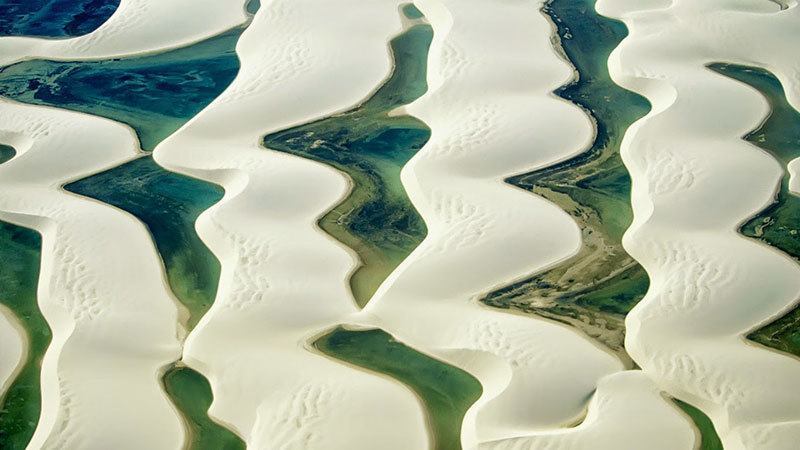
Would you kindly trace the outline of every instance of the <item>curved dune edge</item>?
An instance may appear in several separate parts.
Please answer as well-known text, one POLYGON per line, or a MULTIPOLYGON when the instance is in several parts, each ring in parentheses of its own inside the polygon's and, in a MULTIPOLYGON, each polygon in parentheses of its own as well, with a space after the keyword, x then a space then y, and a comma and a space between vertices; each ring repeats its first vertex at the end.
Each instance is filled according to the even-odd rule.
POLYGON ((24 365, 25 358, 28 350, 28 345, 22 325, 11 310, 4 305, 0 305, 0 342, 2 342, 2 352, 0 352, 0 399, 1 401, 10 385, 14 380, 24 365))
POLYGON ((75 60, 102 59, 161 51, 185 46, 202 40, 244 23, 249 19, 244 8, 248 0, 239 0, 222 2, 217 0, 121 0, 119 7, 107 21, 90 34, 66 39, 52 39, 28 37, 3 37, 0 41, 0 67, 27 59, 75 60))
POLYGON ((252 448, 372 448, 393 449, 426 448, 429 442, 419 401, 400 383, 354 369, 305 350, 308 339, 357 312, 346 281, 355 263, 351 253, 317 227, 317 220, 348 192, 345 178, 326 166, 259 147, 263 135, 350 108, 365 98, 390 72, 387 42, 401 30, 400 1, 385 2, 276 0, 264 3, 236 47, 242 66, 232 85, 205 110, 155 149, 155 160, 167 168, 221 184, 226 188, 225 198, 202 215, 197 223, 198 233, 223 264, 216 302, 188 338, 183 361, 208 378, 215 396, 210 412, 215 419, 230 425, 252 448), (390 405, 392 415, 378 414, 390 405))
MULTIPOLYGON (((590 122, 578 107, 554 98, 551 92, 571 76, 571 67, 558 57, 550 43, 551 24, 540 11, 541 3, 505 2, 501 5, 430 0, 416 2, 436 31, 429 64, 429 93, 406 109, 433 129, 432 139, 403 170, 403 180, 410 197, 428 225, 429 236, 387 280, 356 321, 377 324, 418 350, 426 351, 467 370, 480 379, 485 393, 466 416, 462 439, 465 448, 525 448, 562 439, 545 430, 566 426, 583 416, 586 401, 601 378, 621 370, 622 363, 573 330, 538 318, 509 314, 481 306, 475 301, 480 293, 555 264, 574 254, 580 242, 576 224, 558 207, 502 182, 509 175, 551 164, 583 150, 593 134, 590 122)), ((642 412, 654 428, 673 422, 685 432, 673 440, 661 435, 673 448, 692 447, 692 428, 658 396, 664 407, 642 412)), ((593 449, 593 434, 580 427, 572 432, 573 440, 593 449)), ((651 390, 639 385, 631 388, 631 395, 646 402, 651 390)), ((607 429, 606 422, 595 427, 607 429)), ((625 426, 624 418, 615 425, 625 426)), ((618 448, 618 441, 607 448, 618 448)))
POLYGON ((797 42, 799 9, 792 8, 776 13, 769 2, 747 4, 730 0, 699 2, 677 0, 667 9, 643 11, 628 1, 602 0, 597 8, 624 21, 632 32, 610 59, 611 76, 622 85, 649 98, 655 110, 628 130, 621 153, 634 179, 633 204, 636 218, 625 239, 626 249, 643 264, 653 280, 649 293, 628 317, 626 346, 634 359, 659 386, 703 409, 711 417, 726 448, 790 449, 800 440, 800 393, 796 388, 800 367, 795 359, 743 342, 742 336, 791 308, 800 297, 800 267, 785 255, 736 233, 739 225, 771 201, 782 169, 768 154, 740 139, 768 113, 765 100, 751 88, 705 69, 707 63, 718 61, 761 66, 773 72, 785 86, 790 103, 800 105, 800 79, 792 42, 797 42))
MULTIPOLYGON (((477 305, 474 296, 485 290, 571 256, 579 246, 577 226, 555 206, 503 184, 504 176, 561 159, 583 148, 591 136, 591 126, 580 110, 553 98, 550 92, 571 75, 550 46, 550 25, 534 6, 519 2, 488 10, 485 5, 446 5, 432 1, 418 4, 433 24, 436 37, 431 53, 430 93, 412 110, 432 126, 439 150, 423 150, 404 173, 404 182, 429 225, 429 238, 386 282, 365 312, 355 311, 345 281, 355 264, 350 253, 316 227, 317 219, 348 192, 346 182, 337 172, 317 163, 258 148, 264 134, 351 107, 369 94, 389 71, 386 43, 401 22, 398 13, 384 5, 356 5, 373 19, 366 24, 337 13, 357 6, 349 0, 322 8, 309 2, 276 0, 264 5, 236 47, 243 64, 239 76, 221 97, 155 150, 155 159, 167 168, 224 185, 227 196, 199 218, 198 232, 222 263, 223 271, 216 303, 187 340, 183 360, 210 379, 215 398, 210 415, 234 428, 253 448, 303 444, 304 448, 425 448, 429 442, 419 402, 402 385, 304 351, 308 339, 340 322, 383 327, 414 347, 471 371, 483 382, 485 395, 466 418, 463 437, 465 447, 571 423, 583 415, 586 400, 600 379, 623 368, 619 361, 570 329, 545 321, 506 314, 477 305), (493 29, 535 35, 509 52, 489 46, 507 64, 525 52, 527 76, 550 75, 546 83, 522 101, 517 99, 521 78, 498 82, 492 98, 465 105, 481 86, 480 59, 466 52, 481 50, 481 42, 506 45, 514 40, 463 33, 462 27, 490 17, 493 29), (486 160, 487 132, 495 144, 509 144, 509 137, 532 124, 516 119, 517 128, 492 136, 502 117, 527 112, 546 113, 583 131, 564 142, 558 131, 537 126, 532 141, 549 150, 532 156, 520 138, 507 155, 497 151, 498 160, 486 160), (467 120, 465 129, 451 123, 430 97, 467 112, 451 116, 459 121, 467 120), (528 56, 530 42, 551 59, 547 68, 528 56), (381 405, 392 405, 392 418, 375 415, 381 405), (524 244, 509 252, 510 235, 524 244), (483 148, 480 158, 469 158, 470 148, 483 148), (498 261, 495 269, 481 265, 485 260, 498 261), (547 255, 531 267, 533 254, 547 255), (510 262, 502 258, 522 249, 510 262), (531 228, 548 236, 537 239, 531 228), (558 149, 544 145, 559 141, 558 149)), ((647 417, 655 424, 681 417, 667 408, 647 417)), ((640 386, 633 395, 646 398, 652 391, 640 386)), ((683 421, 685 436, 691 436, 691 427, 683 421)))
POLYGON ((109 207, 65 193, 58 187, 64 183, 126 161, 138 153, 135 139, 128 128, 103 119, 49 108, 25 106, 0 99, 0 134, 23 136, 17 143, 20 154, 0 168, 3 187, 0 203, 0 218, 40 231, 42 235, 42 263, 38 293, 39 306, 54 334, 42 366, 42 411, 38 427, 29 446, 33 448, 76 448, 90 444, 110 448, 145 445, 151 448, 176 448, 182 444, 183 432, 180 420, 162 391, 159 381, 160 369, 179 355, 177 308, 166 287, 158 257, 145 229, 131 216, 109 207), (143 439, 141 429, 156 430, 143 439))
MULTIPOLYGON (((134 218, 107 205, 73 196, 57 188, 65 183, 114 167, 139 155, 137 139, 130 128, 84 114, 62 113, 54 109, 23 106, 2 100, 0 114, 8 119, 0 127, 4 141, 12 141, 19 153, 7 166, 0 217, 16 222, 21 217, 24 225, 44 233, 44 247, 38 303, 55 334, 42 367, 42 414, 30 448, 59 448, 92 445, 114 448, 136 447, 173 448, 181 447, 186 434, 177 413, 163 391, 160 380, 163 367, 180 356, 181 331, 177 326, 178 305, 163 277, 163 267, 146 229, 134 218), (138 435, 141 429, 153 430, 147 439, 138 435)), ((84 36, 62 40, 10 37, 0 38, 0 64, 4 65, 24 59, 48 58, 77 60, 127 56, 184 46, 222 32, 246 21, 243 0, 239 6, 213 2, 123 0, 115 14, 94 32, 84 36), (193 20, 174 22, 191 9, 193 20)))

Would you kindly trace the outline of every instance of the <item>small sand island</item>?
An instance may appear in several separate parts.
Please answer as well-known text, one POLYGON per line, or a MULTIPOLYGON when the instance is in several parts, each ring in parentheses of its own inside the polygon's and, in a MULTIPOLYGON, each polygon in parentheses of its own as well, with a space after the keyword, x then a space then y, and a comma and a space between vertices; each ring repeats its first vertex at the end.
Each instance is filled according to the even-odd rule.
POLYGON ((800 441, 800 85, 796 43, 800 42, 800 8, 795 0, 646 0, 327 0, 0 0, 0 361, 0 450, 76 449, 441 450, 575 449, 596 450, 796 450, 800 441))

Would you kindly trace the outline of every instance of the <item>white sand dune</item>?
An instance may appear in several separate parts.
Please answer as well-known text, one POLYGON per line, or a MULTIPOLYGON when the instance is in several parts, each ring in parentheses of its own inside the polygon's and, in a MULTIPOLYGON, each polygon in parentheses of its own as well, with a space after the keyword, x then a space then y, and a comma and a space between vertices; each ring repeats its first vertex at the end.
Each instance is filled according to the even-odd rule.
POLYGON ((703 68, 706 63, 720 61, 767 66, 786 86, 791 103, 798 106, 798 61, 795 56, 800 10, 793 8, 778 13, 775 4, 726 0, 703 2, 677 0, 665 9, 640 10, 636 3, 613 0, 601 0, 600 11, 623 19, 632 32, 611 57, 610 68, 615 81, 650 98, 655 110, 629 130, 623 145, 623 157, 633 176, 635 220, 624 241, 629 252, 643 264, 653 280, 647 296, 628 317, 627 349, 647 374, 670 393, 702 408, 712 417, 726 449, 794 449, 800 440, 800 392, 796 388, 800 367, 796 359, 744 342, 744 334, 790 309, 800 296, 800 267, 785 255, 736 233, 739 224, 771 201, 783 169, 765 152, 740 139, 767 115, 767 104, 753 89, 703 68))
MULTIPOLYGON (((568 425, 582 418, 586 402, 601 378, 622 369, 621 363, 573 330, 541 319, 506 313, 479 305, 476 300, 481 293, 557 263, 574 254, 580 245, 578 226, 558 207, 502 181, 510 175, 555 163, 585 149, 592 137, 590 122, 580 109, 550 94, 572 76, 571 68, 554 53, 551 43, 552 26, 539 10, 541 3, 514 1, 498 3, 429 0, 415 2, 431 21, 436 33, 429 68, 430 92, 407 109, 433 129, 432 139, 403 170, 403 183, 428 226, 429 235, 420 247, 392 274, 363 313, 411 345, 462 366, 480 378, 485 394, 469 413, 462 433, 465 448, 542 444, 563 445, 547 435, 534 443, 522 439, 502 441, 568 425)), ((655 430, 663 423, 675 423, 676 412, 664 404, 661 408, 643 409, 643 417, 655 430)), ((631 394, 646 403, 653 389, 631 386, 631 394)), ((593 435, 580 428, 573 435, 589 446, 593 435)), ((689 424, 678 418, 689 446, 693 441, 689 424)), ((626 439, 619 435, 609 448, 623 448, 626 439)), ((605 429, 605 421, 591 429, 605 429)))
POLYGON ((38 303, 54 334, 42 366, 42 416, 29 448, 178 448, 184 439, 180 419, 162 391, 159 379, 160 369, 180 355, 176 304, 167 291, 159 258, 145 228, 131 216, 106 205, 66 193, 58 187, 64 183, 119 164, 137 154, 136 141, 130 129, 103 119, 49 108, 26 106, 2 100, 0 104, 0 140, 13 143, 20 154, 0 167, 3 191, 0 195, 0 219, 37 229, 43 236, 41 279, 38 289, 38 303))
POLYGON ((196 227, 200 235, 222 262, 222 274, 216 302, 186 341, 184 360, 209 378, 215 397, 210 414, 234 428, 252 448, 325 449, 381 448, 402 450, 424 448, 429 444, 422 409, 410 390, 393 381, 363 372, 308 351, 307 341, 357 311, 345 281, 356 262, 348 251, 315 226, 319 217, 347 193, 347 183, 340 174, 320 164, 259 147, 261 138, 268 133, 346 109, 364 99, 391 72, 387 41, 400 30, 399 2, 276 0, 265 3, 236 46, 243 67, 231 86, 205 110, 155 150, 156 160, 167 168, 222 184, 227 191, 224 199, 201 216, 196 227))
POLYGON ((661 450, 693 449, 696 438, 688 423, 690 419, 682 415, 676 407, 666 402, 660 391, 642 371, 625 371, 610 375, 602 379, 592 400, 585 421, 575 428, 544 433, 532 436, 509 439, 481 444, 480 448, 489 450, 580 449, 592 450, 603 449, 638 449, 661 450))
POLYGON ((248 18, 244 11, 245 0, 121 0, 119 7, 109 19, 94 31, 86 35, 67 39, 49 39, 26 37, 3 37, 0 41, 0 67, 27 59, 82 60, 129 56, 134 54, 147 53, 184 46, 204 39, 246 22, 248 18))

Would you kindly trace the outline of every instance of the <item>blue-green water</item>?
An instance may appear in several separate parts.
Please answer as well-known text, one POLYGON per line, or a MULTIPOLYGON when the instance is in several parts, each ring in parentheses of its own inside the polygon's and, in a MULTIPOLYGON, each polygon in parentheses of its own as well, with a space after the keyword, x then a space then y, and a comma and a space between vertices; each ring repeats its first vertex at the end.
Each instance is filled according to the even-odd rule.
POLYGON ((407 115, 388 115, 391 110, 414 101, 426 92, 427 53, 434 33, 429 25, 419 24, 410 27, 389 43, 395 65, 391 75, 367 101, 346 112, 268 135, 263 141, 266 147, 322 162, 347 173, 353 182, 352 194, 320 220, 320 227, 355 251, 363 264, 351 277, 350 284, 357 303, 362 306, 367 303, 380 284, 425 237, 428 229, 408 198, 400 180, 400 171, 405 164, 430 138, 430 130, 422 121, 407 115))
POLYGON ((121 0, 0 0, 0 36, 31 36, 57 38, 79 36, 93 31, 105 22, 116 10, 121 0))
POLYGON ((136 131, 144 150, 152 150, 161 141, 174 132, 213 100, 232 82, 239 70, 239 62, 235 52, 235 45, 244 28, 236 28, 218 36, 184 48, 141 57, 85 62, 62 62, 42 60, 26 61, 0 69, 0 95, 25 103, 58 107, 105 117, 128 124, 136 131))
POLYGON ((591 335, 602 335, 601 340, 624 358, 624 316, 645 295, 650 281, 643 268, 625 252, 620 240, 633 218, 630 204, 631 180, 619 154, 622 138, 629 125, 649 112, 650 106, 646 99, 615 84, 608 73, 607 62, 609 54, 628 35, 624 23, 600 16, 594 9, 595 0, 551 0, 543 9, 555 23, 562 50, 579 73, 579 78, 554 91, 557 95, 581 107, 595 119, 597 131, 596 139, 586 151, 561 163, 543 169, 509 178, 507 182, 547 198, 569 213, 582 229, 583 247, 580 253, 554 268, 491 293, 482 300, 490 306, 516 309, 545 316, 584 329, 591 335), (569 272, 576 264, 583 267, 579 273, 569 272))
MULTIPOLYGON (((780 250, 800 263, 800 197, 788 191, 789 174, 786 168, 790 161, 800 156, 800 113, 788 103, 782 84, 771 72, 760 68, 722 63, 708 65, 714 71, 747 84, 760 92, 769 103, 771 110, 769 117, 755 129, 746 135, 744 139, 768 152, 784 167, 784 175, 781 180, 781 185, 773 202, 741 227, 740 232, 749 237, 759 240, 780 250)), ((781 318, 750 334, 748 338, 767 346, 800 356, 800 305, 781 318)))
POLYGON ((124 210, 135 216, 147 226, 164 261, 170 286, 178 298, 189 310, 188 328, 192 329, 213 303, 220 271, 220 264, 195 233, 194 224, 201 213, 222 198, 224 191, 218 186, 193 178, 167 171, 156 164, 150 156, 143 156, 130 162, 65 186, 65 190, 96 199, 124 210))

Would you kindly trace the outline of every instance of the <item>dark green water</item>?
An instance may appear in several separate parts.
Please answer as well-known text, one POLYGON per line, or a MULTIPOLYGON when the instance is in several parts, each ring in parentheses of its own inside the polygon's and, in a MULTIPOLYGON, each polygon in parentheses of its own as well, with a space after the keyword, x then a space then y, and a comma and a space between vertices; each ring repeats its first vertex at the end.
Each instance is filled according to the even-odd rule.
POLYGON ((164 261, 170 286, 178 298, 189 310, 188 326, 191 330, 210 307, 215 298, 220 270, 220 263, 195 233, 194 225, 199 215, 222 198, 224 191, 218 186, 196 179, 166 171, 155 163, 151 156, 144 156, 109 170, 66 185, 65 190, 96 199, 124 210, 135 216, 147 226, 164 261))
POLYGON ((13 147, 6 145, 0 144, 0 164, 5 163, 16 155, 16 151, 13 147))
POLYGON ((37 292, 40 263, 41 236, 35 231, 5 222, 0 223, 0 302, 11 310, 25 330, 27 353, 21 370, 0 400, 0 448, 11 450, 23 450, 32 437, 39 419, 41 406, 40 373, 42 358, 51 340, 51 331, 37 304, 37 292))
MULTIPOLYGON (((105 117, 128 124, 136 131, 143 149, 150 150, 204 108, 228 86, 239 70, 239 60, 235 53, 235 45, 245 27, 238 27, 220 35, 184 48, 140 57, 86 62, 26 61, 0 70, 0 95, 26 103, 64 108, 105 117)), ((219 200, 224 193, 218 186, 167 171, 155 164, 150 156, 143 157, 65 186, 67 190, 113 205, 134 215, 146 225, 164 262, 170 287, 189 312, 187 327, 192 329, 209 308, 215 297, 220 269, 219 262, 195 234, 194 225, 199 214, 219 200)), ((184 413, 192 433, 191 448, 244 448, 243 442, 224 427, 210 420, 201 406, 211 404, 212 394, 201 374, 182 366, 175 366, 165 375, 164 384, 172 400, 184 413)), ((258 1, 247 4, 248 12, 257 9, 258 1)))
POLYGON ((350 283, 356 302, 362 306, 368 302, 379 285, 422 240, 428 229, 408 198, 400 180, 400 171, 406 163, 430 138, 430 130, 422 121, 407 115, 388 116, 390 111, 413 101, 426 92, 427 56, 433 33, 429 24, 413 25, 391 41, 390 46, 395 66, 390 78, 365 102, 346 112, 268 135, 263 139, 266 147, 311 159, 327 164, 349 175, 353 182, 352 193, 320 220, 320 227, 357 252, 363 265, 352 276, 350 283))
POLYGON ((236 435, 223 426, 211 420, 206 412, 210 408, 213 395, 209 383, 201 374, 185 366, 174 366, 165 373, 163 380, 165 389, 177 406, 187 418, 187 422, 190 429, 192 448, 199 450, 244 450, 246 447, 243 441, 236 435))
MULTIPOLYGON (((784 252, 800 263, 800 197, 791 193, 788 188, 789 176, 786 167, 790 161, 800 156, 800 113, 789 104, 780 81, 770 72, 761 68, 721 63, 708 65, 714 71, 747 84, 760 92, 770 104, 771 115, 755 129, 746 135, 744 139, 768 152, 784 167, 784 174, 774 202, 760 212, 741 227, 740 232, 749 237, 759 240, 784 252)), ((796 308, 776 321, 750 334, 748 338, 767 346, 800 356, 800 306, 796 308)))
POLYGON ((330 356, 368 370, 387 375, 404 384, 414 391, 422 400, 425 406, 434 440, 434 448, 438 450, 453 450, 461 448, 460 437, 463 418, 468 408, 480 397, 482 390, 480 383, 467 372, 421 353, 396 340, 389 334, 379 329, 356 331, 339 327, 314 342, 315 348, 330 356))
POLYGON ((239 62, 235 52, 235 45, 244 28, 240 27, 196 44, 176 50, 141 57, 85 62, 62 62, 42 60, 25 61, 2 69, 0 73, 0 95, 25 103, 58 107, 105 117, 130 125, 136 132, 144 150, 151 150, 161 141, 175 131, 206 106, 226 88, 238 73, 239 62))
POLYGON ((720 439, 710 418, 697 408, 687 403, 674 399, 673 401, 685 412, 694 423, 700 435, 701 442, 698 450, 723 450, 723 446, 720 439))
POLYGON ((646 293, 649 283, 646 271, 622 248, 621 237, 632 221, 632 210, 630 204, 631 180, 619 154, 621 141, 627 128, 649 111, 650 105, 646 99, 615 84, 608 73, 607 62, 610 53, 628 33, 624 23, 601 16, 594 9, 595 0, 553 0, 543 8, 556 25, 563 51, 579 73, 578 79, 558 89, 555 94, 582 107, 596 122, 597 136, 590 148, 581 154, 558 164, 543 169, 509 178, 507 182, 547 198, 569 213, 581 228, 583 245, 579 254, 554 268, 488 294, 482 301, 488 305, 503 308, 512 308, 541 315, 579 327, 619 353, 624 353, 624 316, 646 293))
POLYGON ((57 38, 83 35, 93 31, 105 22, 116 10, 121 0, 0 0, 0 36, 32 36, 57 38))

